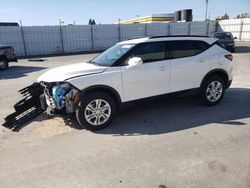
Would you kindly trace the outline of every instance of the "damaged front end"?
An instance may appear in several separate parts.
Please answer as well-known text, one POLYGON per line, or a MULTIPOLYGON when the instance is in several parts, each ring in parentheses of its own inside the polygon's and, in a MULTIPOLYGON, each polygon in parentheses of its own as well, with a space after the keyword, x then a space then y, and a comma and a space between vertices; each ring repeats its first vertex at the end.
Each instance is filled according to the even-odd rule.
POLYGON ((53 115, 53 114, 62 112, 71 113, 75 112, 75 108, 76 104, 75 99, 79 91, 79 90, 68 83, 64 82, 56 82, 51 83, 45 82, 41 82, 39 83, 35 83, 19 91, 19 93, 24 97, 14 105, 15 112, 9 115, 5 118, 5 122, 3 126, 13 130, 16 130, 21 127, 21 125, 27 122, 45 111, 49 115, 53 115))
POLYGON ((42 96, 40 96, 40 99, 42 107, 46 111, 48 115, 52 115, 57 112, 60 111, 64 111, 67 113, 71 113, 75 112, 75 98, 79 92, 79 90, 68 83, 66 82, 56 82, 56 83, 40 82, 44 89, 44 92, 42 96))

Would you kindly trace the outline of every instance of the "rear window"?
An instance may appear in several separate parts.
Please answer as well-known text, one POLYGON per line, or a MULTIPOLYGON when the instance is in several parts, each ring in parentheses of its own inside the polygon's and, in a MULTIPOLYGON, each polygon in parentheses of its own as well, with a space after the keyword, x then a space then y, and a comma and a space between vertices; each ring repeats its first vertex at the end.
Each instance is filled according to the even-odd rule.
POLYGON ((231 34, 229 33, 215 33, 214 36, 214 38, 223 39, 232 39, 233 38, 231 34))

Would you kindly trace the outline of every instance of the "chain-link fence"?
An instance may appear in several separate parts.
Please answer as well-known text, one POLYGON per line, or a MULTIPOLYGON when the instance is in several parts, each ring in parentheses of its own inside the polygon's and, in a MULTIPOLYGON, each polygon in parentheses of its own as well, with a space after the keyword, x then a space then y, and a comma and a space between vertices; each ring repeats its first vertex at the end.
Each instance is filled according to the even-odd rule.
POLYGON ((132 38, 144 36, 175 35, 202 35, 211 36, 216 30, 217 25, 215 21, 211 21, 207 22, 195 22, 161 23, 139 24, 120 24, 98 25, 89 26, 91 25, 45 26, 25 26, 21 27, 5 26, 0 27, 0 44, 9 45, 14 47, 18 56, 28 56, 39 55, 60 54, 104 50, 118 42, 132 38))

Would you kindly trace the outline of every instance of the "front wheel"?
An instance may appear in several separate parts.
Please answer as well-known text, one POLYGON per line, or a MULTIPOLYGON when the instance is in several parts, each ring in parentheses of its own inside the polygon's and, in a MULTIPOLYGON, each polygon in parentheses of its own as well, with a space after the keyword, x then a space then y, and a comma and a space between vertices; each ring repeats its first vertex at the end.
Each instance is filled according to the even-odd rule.
POLYGON ((7 59, 5 58, 1 58, 0 56, 0 70, 4 70, 8 69, 9 65, 9 63, 7 59))
POLYGON ((214 75, 209 77, 203 82, 201 90, 201 99, 204 105, 210 106, 218 104, 222 99, 224 95, 225 89, 225 83, 222 78, 216 75, 214 75))
POLYGON ((92 92, 83 96, 80 102, 76 111, 76 117, 78 121, 82 128, 84 128, 88 130, 97 130, 102 129, 106 127, 110 124, 114 117, 116 113, 116 104, 114 100, 111 96, 106 93, 102 92, 92 92))

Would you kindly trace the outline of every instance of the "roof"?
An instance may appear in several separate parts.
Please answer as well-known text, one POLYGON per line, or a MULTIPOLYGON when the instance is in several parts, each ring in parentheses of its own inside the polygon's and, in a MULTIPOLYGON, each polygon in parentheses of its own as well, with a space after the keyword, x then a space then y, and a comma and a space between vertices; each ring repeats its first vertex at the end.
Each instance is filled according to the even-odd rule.
POLYGON ((19 26, 19 24, 15 22, 0 22, 0 26, 19 26))
POLYGON ((132 39, 120 42, 117 44, 137 44, 142 43, 148 41, 149 37, 146 37, 142 38, 132 39))
POLYGON ((9 48, 12 46, 4 45, 0 45, 0 49, 9 48))
POLYGON ((206 42, 209 44, 212 44, 218 40, 219 39, 213 38, 212 38, 205 36, 194 36, 177 35, 173 36, 163 36, 147 37, 143 37, 135 39, 134 39, 123 41, 117 44, 136 44, 148 42, 160 41, 164 41, 181 40, 198 40, 206 42))

